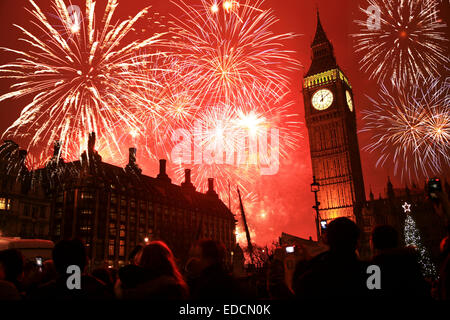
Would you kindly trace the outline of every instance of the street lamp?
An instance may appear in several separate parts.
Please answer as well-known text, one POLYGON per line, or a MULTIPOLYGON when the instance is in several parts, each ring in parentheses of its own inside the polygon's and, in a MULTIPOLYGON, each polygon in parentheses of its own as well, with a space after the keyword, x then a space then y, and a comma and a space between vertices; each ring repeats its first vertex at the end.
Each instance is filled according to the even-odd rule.
POLYGON ((316 210, 316 225, 317 239, 319 242, 320 236, 320 217, 319 208, 320 202, 318 202, 317 193, 320 189, 320 184, 316 181, 316 177, 314 175, 313 178, 313 182, 311 185, 311 192, 313 192, 315 197, 315 204, 312 208, 316 210))

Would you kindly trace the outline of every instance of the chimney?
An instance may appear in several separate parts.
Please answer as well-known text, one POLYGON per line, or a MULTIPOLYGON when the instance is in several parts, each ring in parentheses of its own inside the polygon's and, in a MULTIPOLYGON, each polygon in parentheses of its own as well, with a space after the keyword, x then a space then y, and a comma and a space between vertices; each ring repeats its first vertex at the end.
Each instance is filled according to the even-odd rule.
POLYGON ((208 178, 208 191, 214 191, 214 179, 212 178, 208 178))
POLYGON ((167 175, 166 172, 166 164, 167 160, 165 159, 161 159, 159 160, 160 164, 160 168, 159 175, 167 175))
POLYGON ((172 182, 171 181, 166 172, 166 166, 167 160, 165 159, 161 159, 159 160, 160 164, 160 170, 158 175, 157 176, 158 179, 163 180, 168 182, 172 182))
MULTIPOLYGON (((95 149, 96 138, 96 134, 95 132, 91 132, 88 137, 87 156, 86 160, 90 162, 91 161, 101 162, 102 160, 102 158, 95 149)), ((84 158, 82 154, 82 159, 84 158)))
POLYGON ((55 158, 59 157, 61 145, 60 147, 60 141, 54 141, 54 150, 53 154, 54 158, 55 158))
POLYGON ((370 188, 370 192, 369 195, 370 201, 374 201, 374 194, 373 194, 371 186, 368 188, 370 188))
POLYGON ((190 184, 191 182, 191 170, 189 169, 185 169, 185 182, 186 184, 190 184))
POLYGON ((137 149, 133 147, 131 148, 129 148, 129 164, 136 164, 136 155, 137 149))
POLYGON ((208 189, 207 194, 212 195, 216 195, 217 197, 217 194, 214 189, 214 178, 208 178, 208 189))
POLYGON ((195 191, 195 187, 193 185, 191 181, 191 170, 189 169, 185 169, 185 181, 182 183, 181 184, 182 188, 186 189, 190 189, 195 191))
POLYGON ((133 147, 129 148, 129 161, 125 168, 126 172, 127 172, 131 174, 138 174, 138 175, 142 173, 142 169, 140 169, 136 162, 136 157, 137 149, 133 147))
POLYGON ((89 135, 88 140, 88 153, 92 155, 93 154, 94 154, 96 138, 96 136, 95 132, 91 132, 89 135))

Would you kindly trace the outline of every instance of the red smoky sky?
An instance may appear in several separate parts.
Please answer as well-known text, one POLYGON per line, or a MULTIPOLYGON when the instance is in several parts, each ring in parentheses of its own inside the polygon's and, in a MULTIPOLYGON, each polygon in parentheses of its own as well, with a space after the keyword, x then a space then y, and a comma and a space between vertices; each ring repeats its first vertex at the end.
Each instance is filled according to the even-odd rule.
MULTIPOLYGON (((361 110, 370 108, 370 103, 366 95, 376 98, 379 87, 375 81, 369 81, 366 73, 359 71, 358 58, 354 51, 354 45, 351 34, 357 32, 358 28, 354 22, 355 19, 365 20, 363 13, 359 10, 360 6, 368 7, 367 2, 363 0, 265 0, 263 7, 272 8, 279 21, 272 30, 277 33, 293 32, 299 36, 286 43, 287 48, 293 50, 303 66, 296 73, 292 73, 292 96, 295 101, 294 112, 300 113, 300 119, 304 122, 303 98, 301 91, 302 79, 310 64, 311 52, 310 47, 316 28, 316 10, 319 10, 322 24, 335 49, 335 54, 339 65, 352 83, 359 130, 363 126, 361 110)), ((284 232, 304 237, 314 236, 315 232, 313 209, 313 196, 310 191, 312 176, 308 137, 305 125, 302 123, 301 130, 304 137, 299 141, 297 150, 291 152, 289 158, 281 161, 279 174, 272 176, 263 177, 260 184, 263 185, 264 202, 270 202, 273 211, 269 220, 262 221, 254 215, 250 216, 249 223, 259 242, 270 242, 284 232)), ((18 41, 20 34, 13 24, 23 25, 35 31, 30 23, 30 16, 24 8, 30 7, 27 0, 0 0, 0 46, 18 49, 24 48, 24 44, 18 41)), ((372 190, 376 197, 384 192, 387 176, 390 176, 395 187, 405 186, 405 181, 400 181, 400 177, 394 177, 393 170, 389 165, 381 168, 374 166, 379 155, 361 151, 361 158, 367 195, 372 190)), ((119 4, 115 17, 122 18, 132 15, 144 7, 151 5, 153 10, 167 16, 177 12, 174 4, 167 0, 119 0, 119 4)), ((23 100, 11 100, 0 103, 0 131, 3 132, 19 115, 24 105, 23 100)), ((448 0, 441 0, 440 14, 448 25, 449 9, 448 0)), ((52 12, 49 0, 36 0, 37 4, 46 12, 52 12)), ((11 61, 15 56, 0 52, 0 64, 11 61)), ((368 143, 367 134, 359 134, 360 149, 368 143)), ((9 83, 3 79, 0 83, 0 94, 7 92, 9 83)), ((185 0, 186 4, 200 5, 200 0, 185 0)), ((84 7, 84 0, 73 0, 71 3, 84 7)), ((107 0, 97 0, 97 6, 103 8, 107 0)), ((154 176, 157 169, 146 173, 154 176)), ((418 185, 423 186, 424 181, 419 181, 418 185)))

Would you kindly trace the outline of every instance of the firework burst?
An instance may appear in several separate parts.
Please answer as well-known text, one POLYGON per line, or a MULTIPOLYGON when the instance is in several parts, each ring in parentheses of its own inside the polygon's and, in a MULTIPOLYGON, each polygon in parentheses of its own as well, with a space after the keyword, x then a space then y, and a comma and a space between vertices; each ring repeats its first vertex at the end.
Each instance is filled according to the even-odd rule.
MULTIPOLYGON (((237 125, 238 113, 237 109, 228 105, 220 105, 206 108, 200 111, 195 121, 188 125, 189 131, 192 135, 192 148, 194 152, 194 159, 189 159, 188 163, 192 162, 193 182, 201 192, 207 191, 207 178, 215 178, 216 189, 223 200, 223 196, 227 193, 229 183, 236 184, 247 191, 249 186, 253 183, 256 176, 257 171, 255 166, 247 165, 244 159, 238 158, 246 156, 242 153, 236 153, 237 150, 243 150, 245 147, 245 132, 241 131, 237 125)), ((179 163, 175 172, 178 181, 184 177, 184 163, 179 163)))
POLYGON ((289 81, 287 71, 295 70, 299 64, 292 56, 292 52, 285 49, 283 43, 287 40, 293 38, 293 34, 274 34, 270 29, 277 21, 271 10, 262 9, 263 1, 246 1, 242 3, 235 1, 223 1, 221 10, 219 2, 212 4, 207 0, 202 0, 200 8, 177 2, 175 3, 184 13, 181 18, 174 17, 174 21, 172 31, 175 35, 176 40, 173 44, 185 58, 186 68, 189 72, 187 76, 194 85, 204 91, 203 97, 210 102, 215 102, 219 99, 225 99, 225 103, 236 103, 236 101, 245 101, 253 92, 262 90, 269 84, 275 84, 279 87, 287 90, 289 81))
MULTIPOLYGON (((294 149, 301 136, 298 129, 300 124, 296 114, 290 113, 291 103, 283 103, 284 96, 278 100, 268 99, 262 95, 255 99, 249 99, 245 105, 232 106, 224 104, 213 106, 209 106, 199 111, 188 131, 192 133, 193 164, 192 168, 196 185, 204 192, 206 188, 206 182, 208 177, 216 178, 219 193, 228 190, 228 183, 231 182, 245 192, 253 189, 258 180, 257 177, 267 174, 275 174, 279 165, 280 157, 287 157, 290 150, 294 149), (274 172, 269 172, 271 168, 276 168, 274 172)), ((181 180, 183 176, 183 163, 180 163, 177 175, 181 180)))
POLYGON ((376 164, 382 166, 393 163, 395 174, 400 173, 402 178, 406 177, 410 179, 412 171, 417 177, 440 173, 444 167, 448 167, 450 160, 450 126, 449 83, 448 78, 444 83, 435 79, 422 80, 421 85, 416 85, 410 90, 395 89, 395 92, 390 92, 383 84, 378 101, 370 98, 374 109, 363 111, 366 122, 365 128, 361 131, 370 133, 372 142, 364 148, 370 152, 376 151, 381 154, 376 164))
POLYGON ((119 149, 116 130, 117 123, 121 123, 121 128, 135 129, 140 123, 127 109, 120 98, 129 94, 129 90, 125 87, 116 85, 127 78, 139 81, 138 75, 134 71, 137 55, 143 60, 150 55, 140 53, 143 48, 158 45, 163 35, 159 33, 144 40, 127 41, 127 37, 133 29, 135 25, 147 12, 148 8, 143 9, 135 16, 126 20, 113 22, 113 16, 117 6, 117 0, 108 0, 101 23, 95 19, 95 2, 86 0, 85 19, 73 18, 69 13, 68 8, 63 0, 53 0, 53 7, 62 24, 63 30, 59 32, 49 21, 47 16, 34 1, 30 0, 33 23, 44 35, 36 35, 24 27, 15 25, 24 35, 23 41, 33 48, 28 51, 19 51, 7 48, 1 49, 19 55, 15 62, 0 66, 0 77, 16 81, 8 93, 0 96, 0 101, 13 98, 28 97, 32 100, 23 110, 20 116, 4 134, 4 136, 25 139, 29 150, 35 148, 40 152, 48 152, 55 140, 61 141, 62 153, 69 158, 74 154, 69 148, 70 144, 87 140, 87 133, 94 132, 107 139, 108 143, 119 149))
MULTIPOLYGON (((171 158, 170 152, 174 145, 172 137, 177 128, 189 131, 194 145, 210 154, 220 147, 224 150, 241 150, 244 159, 239 165, 202 158, 200 163, 195 162, 192 168, 195 185, 202 191, 206 190, 207 178, 214 176, 219 193, 227 189, 228 181, 233 181, 245 191, 260 176, 260 168, 257 162, 258 155, 266 158, 262 162, 269 163, 268 155, 280 152, 282 156, 287 156, 289 150, 295 147, 299 137, 298 128, 299 122, 290 111, 292 104, 287 97, 289 77, 287 72, 295 69, 298 65, 290 52, 284 49, 284 41, 293 38, 292 34, 277 35, 270 30, 276 20, 271 11, 261 9, 263 2, 249 2, 225 1, 212 4, 204 0, 196 7, 177 2, 177 6, 182 10, 183 16, 174 18, 171 30, 172 39, 171 46, 176 51, 165 62, 155 61, 164 64, 169 72, 151 72, 144 75, 157 83, 153 86, 136 87, 129 103, 136 117, 145 123, 142 137, 150 155, 171 158), (242 145, 245 139, 270 139, 271 128, 279 131, 280 142, 275 149, 259 154, 242 145), (197 132, 197 125, 204 129, 197 132)), ((184 167, 190 164, 182 162, 175 171, 177 182, 181 182, 184 176, 184 167)))
POLYGON ((369 17, 367 21, 355 21, 362 30, 357 34, 353 35, 356 40, 356 51, 362 55, 360 62, 360 69, 370 74, 370 78, 374 78, 381 82, 388 80, 394 85, 404 86, 408 84, 415 85, 419 79, 432 75, 439 75, 440 66, 447 65, 449 61, 447 47, 448 42, 445 31, 446 25, 437 18, 437 0, 368 0, 367 8, 360 8, 365 17, 369 17), (370 21, 370 17, 374 17, 374 21, 370 21), (379 22, 376 16, 379 12, 379 22))
POLYGON ((133 136, 133 140, 145 146, 145 153, 154 159, 168 156, 172 147, 171 138, 175 130, 186 127, 192 120, 199 108, 197 101, 199 92, 191 86, 185 77, 185 69, 177 56, 167 56, 149 60, 142 63, 144 67, 137 71, 139 75, 138 80, 132 79, 124 79, 120 85, 132 91, 122 99, 129 105, 129 111, 141 122, 138 129, 132 130, 124 134, 133 136))

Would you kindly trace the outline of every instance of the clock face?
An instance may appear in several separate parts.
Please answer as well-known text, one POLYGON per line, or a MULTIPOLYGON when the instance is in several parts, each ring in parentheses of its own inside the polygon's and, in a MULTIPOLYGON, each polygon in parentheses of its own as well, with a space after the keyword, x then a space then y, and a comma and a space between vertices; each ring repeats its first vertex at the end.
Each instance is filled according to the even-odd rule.
POLYGON ((324 110, 330 107, 333 102, 334 96, 333 98, 333 93, 328 89, 321 89, 317 91, 313 94, 312 100, 312 104, 315 109, 320 110, 324 110))
POLYGON ((352 110, 353 112, 353 103, 351 95, 349 91, 346 91, 346 96, 347 104, 351 112, 352 110))

